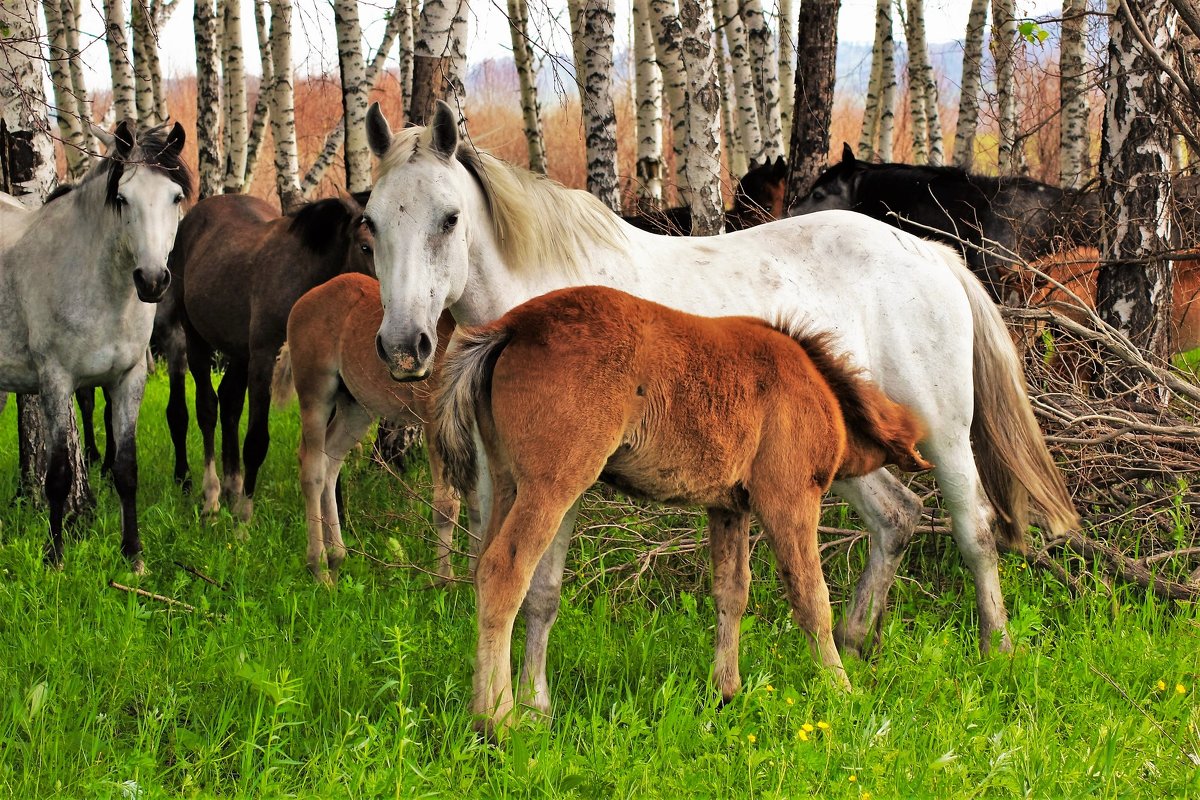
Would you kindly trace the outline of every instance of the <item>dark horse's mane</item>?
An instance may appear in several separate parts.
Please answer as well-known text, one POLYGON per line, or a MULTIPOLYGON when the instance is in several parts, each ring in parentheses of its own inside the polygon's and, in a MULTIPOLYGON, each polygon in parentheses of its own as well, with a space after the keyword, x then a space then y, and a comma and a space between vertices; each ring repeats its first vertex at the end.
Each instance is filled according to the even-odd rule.
POLYGON ((289 231, 298 237, 304 247, 318 254, 327 253, 332 246, 343 244, 351 225, 356 224, 361 218, 361 210, 370 198, 370 190, 354 193, 349 196, 359 205, 359 211, 355 211, 341 198, 337 197, 318 200, 305 204, 289 214, 290 218, 289 231))

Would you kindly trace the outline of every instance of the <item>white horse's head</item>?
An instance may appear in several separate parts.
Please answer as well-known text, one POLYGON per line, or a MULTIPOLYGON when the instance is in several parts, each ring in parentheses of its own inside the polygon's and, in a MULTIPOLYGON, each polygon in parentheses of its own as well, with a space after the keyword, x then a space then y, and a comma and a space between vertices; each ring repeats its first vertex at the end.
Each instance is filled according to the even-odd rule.
POLYGON ((181 205, 192 193, 192 178, 181 157, 186 136, 183 128, 178 122, 167 132, 160 127, 145 131, 135 131, 129 123, 121 122, 112 134, 99 130, 94 131, 106 147, 106 156, 101 168, 106 170, 105 203, 118 214, 121 222, 124 249, 131 257, 133 282, 140 300, 150 303, 157 302, 164 296, 171 279, 166 261, 173 245, 181 214, 181 205))
POLYGON ((376 266, 385 314, 375 344, 395 380, 420 380, 428 375, 437 343, 437 324, 440 314, 461 296, 468 281, 471 203, 481 195, 472 185, 475 178, 458 160, 459 133, 456 116, 447 104, 439 102, 432 124, 426 128, 408 128, 394 136, 377 103, 372 106, 367 117, 368 139, 373 153, 382 159, 379 178, 364 212, 364 222, 376 238, 376 266))

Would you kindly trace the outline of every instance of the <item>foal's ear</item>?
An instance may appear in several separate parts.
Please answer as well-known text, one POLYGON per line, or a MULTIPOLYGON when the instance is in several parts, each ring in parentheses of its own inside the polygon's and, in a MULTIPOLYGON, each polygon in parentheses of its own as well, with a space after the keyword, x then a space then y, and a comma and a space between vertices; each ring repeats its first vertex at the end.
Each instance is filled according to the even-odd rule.
POLYGON ((123 120, 117 127, 113 134, 116 146, 114 155, 122 157, 127 156, 133 148, 134 144, 134 134, 129 121, 123 120))
POLYGON ((772 166, 772 175, 777 179, 786 178, 788 170, 787 162, 781 154, 777 158, 772 166))
POLYGON ((843 147, 842 164, 849 165, 853 164, 856 160, 854 151, 848 143, 844 142, 843 147))
POLYGON ((432 146, 434 151, 448 158, 452 158, 457 150, 459 137, 457 114, 449 105, 438 99, 431 127, 432 135, 432 146))
POLYGON ((181 123, 176 122, 168 134, 164 151, 179 157, 183 149, 186 139, 186 133, 181 123))
POLYGON ((389 125, 381 110, 378 102, 373 102, 369 108, 366 119, 366 129, 369 147, 376 157, 383 157, 389 148, 392 140, 392 133, 389 125))

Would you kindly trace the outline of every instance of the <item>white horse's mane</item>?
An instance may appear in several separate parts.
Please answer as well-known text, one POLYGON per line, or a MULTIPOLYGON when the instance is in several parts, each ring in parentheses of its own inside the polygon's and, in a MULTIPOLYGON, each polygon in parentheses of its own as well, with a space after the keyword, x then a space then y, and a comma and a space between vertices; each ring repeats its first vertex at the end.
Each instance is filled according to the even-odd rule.
MULTIPOLYGON (((621 249, 626 241, 617 216, 590 193, 567 188, 547 177, 508 163, 482 150, 460 143, 455 157, 475 178, 485 197, 490 213, 493 232, 508 268, 515 272, 537 271, 556 272, 572 278, 578 275, 581 265, 580 260, 597 247, 621 249)), ((436 158, 444 158, 432 150, 430 128, 410 127, 397 132, 379 167, 380 177, 411 160, 423 151, 436 158)))

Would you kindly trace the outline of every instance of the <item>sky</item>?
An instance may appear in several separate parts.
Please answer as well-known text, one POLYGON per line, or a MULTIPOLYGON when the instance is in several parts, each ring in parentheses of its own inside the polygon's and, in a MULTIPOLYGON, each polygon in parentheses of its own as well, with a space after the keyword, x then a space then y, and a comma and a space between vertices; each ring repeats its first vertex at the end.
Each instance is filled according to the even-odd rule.
MULTIPOLYGON (((294 0, 293 23, 293 61, 300 74, 336 73, 337 67, 336 40, 333 28, 332 4, 327 0, 294 0)), ((505 0, 471 0, 470 29, 467 53, 473 62, 511 56, 505 0)), ((172 78, 196 72, 192 22, 193 0, 178 0, 176 9, 160 33, 160 48, 165 76, 172 78)), ((106 48, 103 41, 102 0, 84 0, 81 41, 92 87, 110 85, 106 48)), ((565 0, 530 0, 532 37, 549 52, 570 53, 566 28, 565 0)), ((925 0, 927 39, 931 45, 962 40, 971 0, 925 0)), ((875 0, 842 0, 838 29, 840 42, 869 42, 873 41, 875 0)), ((366 47, 372 55, 383 35, 385 14, 393 5, 379 0, 359 0, 366 47)), ((243 34, 247 73, 260 73, 251 5, 243 0, 243 34)), ((1061 6, 1052 0, 1018 0, 1018 15, 1025 16, 1044 14, 1061 6)), ((618 43, 629 40, 629 2, 618 2, 617 31, 618 43)), ((896 39, 903 40, 901 25, 896 21, 896 39)), ((764 6, 774 6, 773 0, 765 0, 764 6)))

